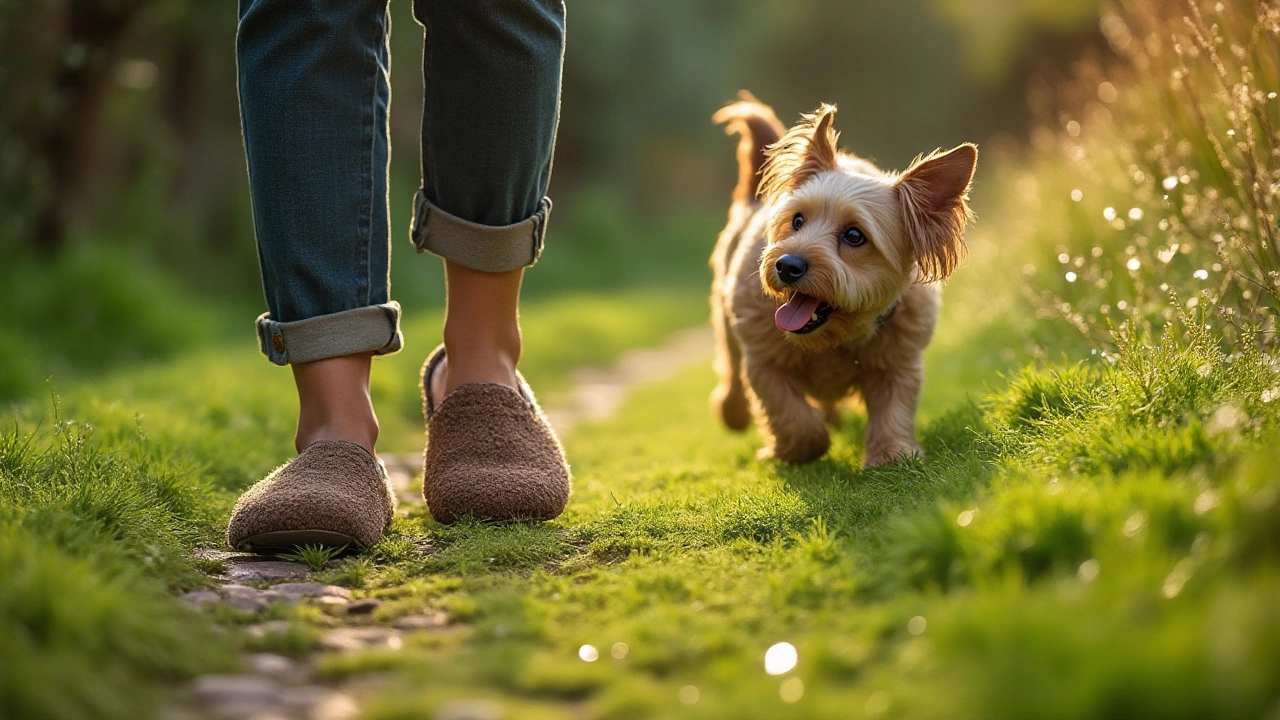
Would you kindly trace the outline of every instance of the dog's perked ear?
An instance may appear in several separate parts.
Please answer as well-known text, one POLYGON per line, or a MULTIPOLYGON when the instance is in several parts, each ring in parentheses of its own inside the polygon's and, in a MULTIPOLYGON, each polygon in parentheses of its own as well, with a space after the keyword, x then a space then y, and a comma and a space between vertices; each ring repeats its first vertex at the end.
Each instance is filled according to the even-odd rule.
POLYGON ((801 121, 790 129, 776 142, 766 149, 767 160, 761 169, 759 196, 768 203, 786 193, 794 190, 819 173, 837 168, 838 145, 838 134, 832 126, 837 107, 824 103, 814 113, 801 115, 801 121))
POLYGON ((944 280, 955 270, 964 254, 964 230, 972 215, 968 205, 968 195, 977 160, 977 147, 969 142, 946 152, 939 151, 917 158, 898 180, 896 186, 902 203, 904 220, 920 270, 919 280, 925 282, 944 280))

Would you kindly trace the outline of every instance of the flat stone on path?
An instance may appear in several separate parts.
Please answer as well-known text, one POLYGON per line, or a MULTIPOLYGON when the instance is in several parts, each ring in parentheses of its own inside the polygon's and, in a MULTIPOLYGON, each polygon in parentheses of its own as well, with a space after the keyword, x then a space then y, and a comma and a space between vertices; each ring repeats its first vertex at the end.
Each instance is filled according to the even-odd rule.
POLYGON ((349 695, 327 688, 316 686, 286 688, 280 695, 278 705, 295 717, 301 716, 309 720, 350 720, 359 716, 359 710, 355 702, 349 695))
POLYGON ((265 582, 300 579, 309 576, 309 568, 303 564, 281 560, 275 557, 223 550, 203 549, 196 552, 195 557, 201 560, 223 563, 227 570, 213 577, 234 582, 265 582))
POLYGON ((220 602, 223 598, 218 593, 206 590, 198 590, 185 593, 178 598, 189 604, 197 609, 202 609, 206 606, 220 602))
POLYGON ((320 638, 318 645, 323 649, 348 652, 361 650, 382 649, 399 650, 403 645, 403 639, 398 631, 380 627, 343 627, 329 631, 320 638))
POLYGON ((276 560, 258 560, 238 561, 234 563, 228 563, 228 569, 223 577, 236 582, 267 582, 279 580, 288 580, 306 578, 309 574, 309 567, 298 563, 276 560))
POLYGON ((272 597, 268 592, 246 585, 228 584, 219 587, 219 591, 222 595, 226 604, 235 609, 244 612, 256 612, 266 608, 272 600, 279 599, 283 601, 283 597, 272 597))
POLYGON ((216 716, 227 718, 247 718, 260 715, 271 708, 280 688, 273 680, 253 675, 207 675, 196 678, 191 689, 202 703, 207 708, 216 716))
POLYGON ((322 686, 283 686, 267 678, 256 675, 207 675, 197 678, 192 685, 193 693, 213 716, 233 720, 353 720, 359 716, 358 706, 349 695, 322 686))
POLYGON ((284 583, 271 586, 269 590, 291 598, 311 598, 336 597, 346 600, 350 600, 352 591, 339 586, 310 582, 306 583, 284 583))
POLYGON ((366 615, 375 611, 383 602, 375 598, 366 598, 352 603, 346 609, 347 613, 353 615, 366 615))
POLYGON ((432 613, 413 614, 400 617, 393 621, 393 627, 403 630, 425 630, 445 628, 449 623, 448 616, 441 612, 430 612, 432 613))
POLYGON ((253 671, 256 675, 273 677, 288 676, 294 674, 298 668, 297 663, 284 656, 272 653, 254 653, 245 657, 245 662, 248 668, 253 671))

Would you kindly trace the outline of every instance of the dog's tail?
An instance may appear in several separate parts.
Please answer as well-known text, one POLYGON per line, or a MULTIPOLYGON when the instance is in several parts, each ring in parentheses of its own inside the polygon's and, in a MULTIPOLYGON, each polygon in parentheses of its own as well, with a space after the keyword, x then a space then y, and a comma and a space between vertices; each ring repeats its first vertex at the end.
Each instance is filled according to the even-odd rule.
POLYGON ((771 108, 757 100, 749 91, 743 90, 739 92, 739 100, 720 109, 711 119, 716 123, 725 123, 727 134, 740 133, 737 155, 739 166, 739 178, 733 194, 734 201, 752 202, 756 197, 760 178, 760 170, 766 159, 765 148, 778 141, 785 129, 771 108))

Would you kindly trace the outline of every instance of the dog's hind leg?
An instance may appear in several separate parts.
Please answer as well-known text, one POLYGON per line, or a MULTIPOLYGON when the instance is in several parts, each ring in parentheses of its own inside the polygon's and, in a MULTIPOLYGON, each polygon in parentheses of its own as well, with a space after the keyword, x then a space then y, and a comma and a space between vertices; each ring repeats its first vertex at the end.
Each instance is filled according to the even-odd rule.
POLYGON ((820 458, 829 448, 830 440, 822 413, 810 404, 790 373, 762 363, 753 363, 748 356, 745 364, 746 375, 750 383, 753 401, 752 408, 765 439, 766 445, 759 454, 760 458, 775 457, 788 463, 806 463, 820 458))
POLYGON ((719 381, 711 396, 711 402, 713 410, 729 429, 736 431, 746 430, 752 419, 741 370, 741 352, 736 340, 728 329, 721 330, 724 320, 717 322, 713 320, 713 324, 716 328, 716 337, 717 350, 716 365, 719 381))
POLYGON ((741 431, 747 428, 751 420, 749 405, 743 380, 741 347, 731 328, 725 312, 724 304, 718 293, 712 293, 712 324, 715 336, 716 352, 715 365, 719 381, 711 396, 712 411, 732 430, 741 431))
POLYGON ((820 408, 822 411, 825 422, 830 426, 835 427, 839 426, 842 418, 842 414, 840 406, 838 402, 822 402, 820 408))

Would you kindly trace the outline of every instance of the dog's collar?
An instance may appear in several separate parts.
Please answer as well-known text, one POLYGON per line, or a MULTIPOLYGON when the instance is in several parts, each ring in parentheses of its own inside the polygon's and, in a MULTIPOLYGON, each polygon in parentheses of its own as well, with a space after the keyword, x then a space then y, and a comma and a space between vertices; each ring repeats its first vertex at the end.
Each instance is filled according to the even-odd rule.
POLYGON ((875 328, 877 331, 880 329, 891 319, 898 309, 901 302, 901 297, 892 303, 884 312, 875 319, 875 328))

